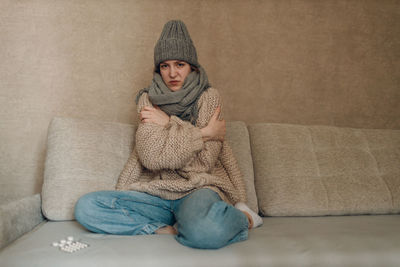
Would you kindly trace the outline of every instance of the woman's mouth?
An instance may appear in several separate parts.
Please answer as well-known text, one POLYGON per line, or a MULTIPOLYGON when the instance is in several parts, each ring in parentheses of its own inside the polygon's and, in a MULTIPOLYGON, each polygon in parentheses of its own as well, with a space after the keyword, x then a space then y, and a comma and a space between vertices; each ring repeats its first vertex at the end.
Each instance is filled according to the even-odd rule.
POLYGON ((177 81, 174 80, 169 82, 171 85, 178 85, 179 81, 177 81))

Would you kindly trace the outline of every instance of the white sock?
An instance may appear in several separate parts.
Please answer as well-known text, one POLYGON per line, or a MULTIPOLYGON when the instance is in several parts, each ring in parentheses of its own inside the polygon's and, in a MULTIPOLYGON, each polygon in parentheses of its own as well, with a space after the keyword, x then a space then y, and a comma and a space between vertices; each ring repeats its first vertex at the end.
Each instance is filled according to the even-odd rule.
POLYGON ((247 212, 251 217, 253 221, 253 225, 252 228, 255 228, 262 225, 263 223, 263 221, 261 217, 256 213, 249 208, 246 204, 242 202, 239 202, 235 204, 235 208, 239 209, 239 210, 247 212))

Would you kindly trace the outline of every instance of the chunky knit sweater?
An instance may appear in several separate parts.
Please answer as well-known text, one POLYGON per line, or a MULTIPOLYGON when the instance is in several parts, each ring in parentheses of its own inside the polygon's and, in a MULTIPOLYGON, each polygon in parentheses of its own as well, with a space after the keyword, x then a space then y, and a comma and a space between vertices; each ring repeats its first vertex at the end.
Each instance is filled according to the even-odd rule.
MULTIPOLYGON (((134 148, 124 168, 121 173, 116 186, 116 190, 133 190, 148 193, 166 199, 172 200, 182 198, 197 189, 208 188, 218 193, 223 200, 231 204, 246 201, 245 185, 237 163, 230 147, 226 141, 216 141, 212 140, 203 142, 200 129, 206 126, 217 106, 221 105, 218 90, 209 87, 201 96, 198 102, 199 115, 195 126, 175 116, 170 116, 170 121, 165 127, 152 123, 139 123, 136 135, 134 148)), ((137 107, 138 114, 146 106, 153 106, 145 92, 140 98, 137 107)))

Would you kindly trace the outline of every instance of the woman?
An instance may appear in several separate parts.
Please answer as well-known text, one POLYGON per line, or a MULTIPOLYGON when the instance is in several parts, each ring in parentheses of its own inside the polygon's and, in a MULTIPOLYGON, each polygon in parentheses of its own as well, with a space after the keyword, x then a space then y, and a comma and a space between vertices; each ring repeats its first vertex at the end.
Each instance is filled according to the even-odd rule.
POLYGON ((155 73, 152 84, 138 93, 136 101, 140 121, 136 133, 135 146, 132 153, 119 177, 115 191, 104 191, 91 193, 80 198, 75 209, 75 217, 84 226, 92 232, 127 235, 150 234, 175 234, 178 242, 189 247, 210 249, 223 247, 229 244, 247 239, 249 228, 256 227, 262 223, 262 219, 245 205, 246 196, 244 183, 231 149, 223 139, 225 132, 225 122, 220 119, 220 98, 217 90, 210 87, 205 71, 198 62, 196 50, 184 23, 180 21, 169 21, 165 25, 154 50, 155 73))

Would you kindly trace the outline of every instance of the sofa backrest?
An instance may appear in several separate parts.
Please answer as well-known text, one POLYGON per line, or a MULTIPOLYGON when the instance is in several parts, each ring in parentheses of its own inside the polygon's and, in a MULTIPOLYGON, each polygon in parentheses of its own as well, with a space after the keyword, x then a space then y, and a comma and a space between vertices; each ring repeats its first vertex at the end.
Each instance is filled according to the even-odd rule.
MULTIPOLYGON (((118 178, 134 146, 135 125, 126 124, 66 118, 54 118, 49 126, 48 135, 47 152, 45 166, 44 181, 42 189, 42 212, 48 220, 69 220, 74 219, 74 206, 79 197, 89 192, 103 190, 114 190, 118 178)), ((227 127, 227 138, 236 157, 245 180, 248 194, 248 205, 254 210, 258 210, 254 186, 254 177, 249 137, 246 125, 242 122, 228 122, 227 127)))
POLYGON ((79 197, 89 192, 103 190, 110 190, 114 188, 116 180, 128 157, 133 146, 133 136, 135 129, 133 125, 105 122, 92 121, 66 118, 54 118, 50 124, 48 131, 47 152, 45 164, 44 179, 42 190, 42 211, 46 218, 50 220, 70 220, 74 218, 73 212, 75 204, 79 197))
POLYGON ((379 130, 357 129, 321 126, 307 126, 284 124, 260 123, 248 126, 249 130, 255 176, 255 184, 260 212, 267 216, 305 216, 328 215, 400 213, 400 130, 379 130))
MULTIPOLYGON (((400 130, 376 130, 344 128, 325 126, 307 126, 286 124, 262 123, 247 126, 242 122, 227 122, 227 140, 230 144, 238 162, 246 183, 249 207, 265 216, 308 216, 327 215, 400 213, 400 130)), ((119 175, 134 145, 135 125, 65 118, 54 118, 49 127, 44 181, 42 191, 42 212, 49 220, 74 220, 73 212, 75 204, 79 197, 89 192, 101 190, 113 190, 119 175)))

